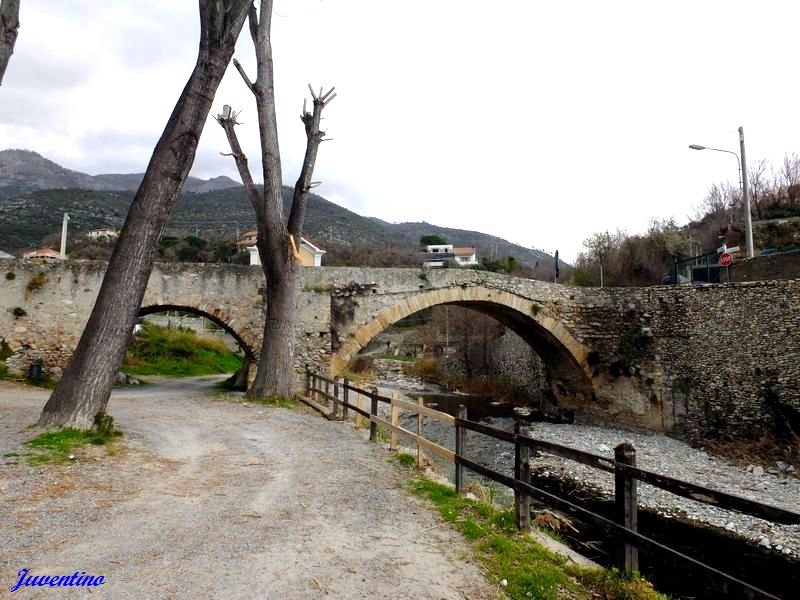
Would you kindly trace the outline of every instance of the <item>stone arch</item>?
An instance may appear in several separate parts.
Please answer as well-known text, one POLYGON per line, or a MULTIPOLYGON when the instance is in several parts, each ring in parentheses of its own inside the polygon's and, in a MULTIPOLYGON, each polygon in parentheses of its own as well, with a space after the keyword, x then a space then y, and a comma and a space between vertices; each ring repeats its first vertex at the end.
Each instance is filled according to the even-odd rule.
POLYGON ((589 364, 589 349, 575 339, 561 322, 545 314, 540 303, 499 289, 480 286, 460 286, 427 291, 407 296, 394 305, 382 311, 352 333, 333 355, 331 359, 331 373, 336 375, 345 370, 351 359, 377 335, 396 322, 421 310, 437 305, 450 304, 464 306, 490 315, 519 335, 537 352, 554 375, 572 388, 570 396, 574 395, 586 400, 592 397, 592 368, 589 364))
POLYGON ((187 312, 207 318, 224 329, 229 334, 234 338, 244 352, 246 363, 255 363, 259 346, 258 340, 247 339, 247 336, 240 334, 234 327, 235 321, 225 312, 215 308, 199 307, 182 304, 168 304, 160 303, 140 307, 139 315, 140 317, 161 312, 175 310, 187 312))

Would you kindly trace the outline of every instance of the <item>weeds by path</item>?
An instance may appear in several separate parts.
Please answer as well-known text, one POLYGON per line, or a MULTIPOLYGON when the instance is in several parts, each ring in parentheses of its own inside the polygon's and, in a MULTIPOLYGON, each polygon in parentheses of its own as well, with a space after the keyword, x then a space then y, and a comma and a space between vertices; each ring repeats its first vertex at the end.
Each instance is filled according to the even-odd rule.
POLYGON ((485 567, 488 576, 513 599, 526 600, 530 598, 553 600, 561 598, 602 598, 608 600, 662 600, 666 598, 655 591, 651 584, 637 575, 625 575, 614 569, 591 569, 569 564, 566 559, 546 550, 530 536, 516 530, 513 510, 501 510, 491 505, 459 496, 452 487, 428 481, 415 480, 410 483, 411 492, 432 501, 446 521, 453 524, 471 544, 477 560, 485 567))
POLYGON ((107 450, 108 454, 114 454, 113 442, 123 435, 121 431, 115 429, 113 425, 113 418, 108 415, 100 414, 95 418, 95 428, 88 431, 66 428, 55 431, 48 431, 40 434, 24 443, 34 451, 26 454, 28 461, 32 466, 47 463, 64 464, 70 462, 73 452, 77 449, 89 445, 108 446, 107 450))

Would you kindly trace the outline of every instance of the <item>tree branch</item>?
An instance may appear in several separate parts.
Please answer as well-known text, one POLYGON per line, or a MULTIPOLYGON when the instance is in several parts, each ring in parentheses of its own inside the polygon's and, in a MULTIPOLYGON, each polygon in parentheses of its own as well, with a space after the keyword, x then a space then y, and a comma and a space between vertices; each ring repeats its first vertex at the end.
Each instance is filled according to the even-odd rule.
POLYGON ((234 58, 233 63, 235 67, 241 76, 247 86, 254 95, 258 96, 259 92, 254 85, 250 80, 238 60, 234 58))
POLYGON ((313 98, 313 113, 309 114, 306 110, 307 105, 305 99, 301 119, 305 128, 307 139, 307 145, 302 167, 299 177, 295 185, 291 210, 288 223, 288 230, 298 241, 302 235, 306 207, 310 189, 316 186, 311 182, 319 146, 324 139, 325 132, 319 129, 322 111, 327 104, 335 97, 334 88, 323 94, 321 89, 319 94, 315 94, 313 89, 309 83, 309 89, 313 98))
POLYGON ((0 85, 2 85, 3 77, 13 52, 18 33, 19 25, 19 0, 0 0, 0 85))
POLYGON ((221 125, 226 134, 231 149, 231 153, 222 155, 233 157, 249 199, 256 215, 262 214, 263 210, 263 200, 257 189, 250 172, 246 156, 242 150, 236 134, 234 128, 237 123, 236 118, 238 113, 231 111, 230 106, 225 105, 221 114, 215 116, 215 120, 221 125))

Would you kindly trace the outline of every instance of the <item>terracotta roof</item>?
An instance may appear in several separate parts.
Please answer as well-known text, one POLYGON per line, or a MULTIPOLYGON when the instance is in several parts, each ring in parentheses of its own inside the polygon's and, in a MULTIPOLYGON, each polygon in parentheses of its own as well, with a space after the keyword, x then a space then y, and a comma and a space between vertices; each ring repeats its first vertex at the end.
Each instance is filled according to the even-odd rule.
POLYGON ((60 252, 54 250, 49 248, 43 248, 25 252, 23 255, 23 257, 43 256, 47 256, 56 257, 60 258, 60 252))
POLYGON ((476 253, 476 249, 473 245, 472 247, 459 247, 453 248, 453 254, 456 256, 470 256, 476 253))
POLYGON ((324 253, 326 252, 317 242, 310 238, 306 236, 301 236, 301 243, 304 242, 310 246, 316 251, 324 253))

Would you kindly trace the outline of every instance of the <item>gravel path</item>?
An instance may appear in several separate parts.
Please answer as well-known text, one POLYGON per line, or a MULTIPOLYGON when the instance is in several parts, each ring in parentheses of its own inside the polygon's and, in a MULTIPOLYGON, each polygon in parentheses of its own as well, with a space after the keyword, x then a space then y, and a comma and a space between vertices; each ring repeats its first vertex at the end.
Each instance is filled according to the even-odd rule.
MULTIPOLYGON (((365 434, 348 424, 327 422, 303 409, 278 409, 244 404, 211 395, 209 380, 180 380, 114 392, 108 409, 126 435, 112 457, 102 447, 82 451, 73 466, 28 467, 23 460, 2 455, 26 452, 22 444, 32 434, 21 429, 35 421, 48 393, 0 381, 0 598, 17 582, 16 572, 27 566, 33 574, 71 574, 77 570, 106 577, 106 584, 98 588, 59 588, 58 596, 132 598, 429 598, 442 599, 498 597, 466 554, 466 546, 457 533, 442 523, 431 507, 401 490, 404 472, 388 462, 389 452, 365 440, 365 434)), ((23 598, 51 597, 54 591, 43 588, 21 588, 23 598)))
MULTIPOLYGON (((613 447, 624 442, 632 443, 637 453, 637 465, 645 469, 790 510, 800 512, 800 479, 792 475, 767 473, 762 469, 745 469, 708 454, 681 441, 661 434, 650 434, 599 426, 535 423, 531 429, 534 437, 613 458, 613 447)), ((640 502, 666 516, 684 515, 688 518, 728 529, 765 546, 793 556, 800 556, 800 525, 780 525, 731 511, 724 510, 681 497, 651 486, 639 483, 640 502)), ((605 496, 614 497, 613 475, 543 453, 532 461, 532 466, 552 475, 580 482, 593 488, 605 496)))

